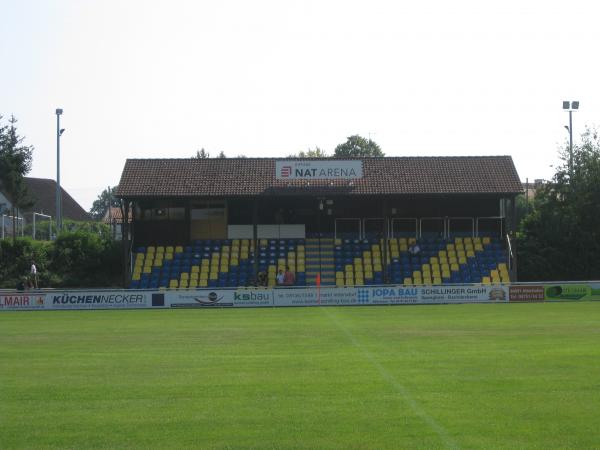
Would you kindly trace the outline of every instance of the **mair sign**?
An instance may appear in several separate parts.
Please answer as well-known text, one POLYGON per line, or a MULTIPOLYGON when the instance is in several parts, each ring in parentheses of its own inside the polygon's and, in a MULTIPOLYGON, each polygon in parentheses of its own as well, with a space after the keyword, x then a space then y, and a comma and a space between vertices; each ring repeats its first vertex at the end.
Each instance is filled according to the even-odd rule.
POLYGON ((276 161, 276 179, 281 180, 315 180, 338 179, 359 179, 363 177, 363 170, 362 161, 358 160, 308 160, 296 161, 290 160, 288 161, 276 161))

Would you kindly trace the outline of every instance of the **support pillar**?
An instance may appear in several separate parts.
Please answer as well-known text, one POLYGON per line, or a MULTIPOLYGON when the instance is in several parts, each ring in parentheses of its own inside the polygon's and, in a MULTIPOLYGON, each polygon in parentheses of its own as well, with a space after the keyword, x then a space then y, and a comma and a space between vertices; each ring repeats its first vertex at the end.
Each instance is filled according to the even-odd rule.
POLYGON ((383 273, 383 280, 386 285, 389 282, 388 271, 388 265, 387 261, 388 257, 388 236, 389 232, 388 227, 388 201, 386 197, 383 200, 383 215, 382 213, 384 223, 383 224, 383 259, 382 263, 383 273))
POLYGON ((518 223, 517 225, 516 208, 516 197, 514 196, 510 200, 511 204, 510 211, 511 216, 510 225, 510 229, 509 233, 513 256, 512 260, 510 276, 511 276, 511 281, 518 281, 517 259, 517 241, 516 234, 518 223))
POLYGON ((122 204, 121 208, 122 212, 122 246, 123 280, 123 284, 124 288, 128 288, 131 277, 130 268, 130 242, 129 238, 130 232, 129 213, 130 207, 130 202, 127 200, 122 200, 122 204))
POLYGON ((258 214, 259 202, 258 197, 255 197, 253 201, 252 219, 253 231, 253 243, 254 249, 253 253, 254 265, 254 279, 258 285, 258 219, 258 214))

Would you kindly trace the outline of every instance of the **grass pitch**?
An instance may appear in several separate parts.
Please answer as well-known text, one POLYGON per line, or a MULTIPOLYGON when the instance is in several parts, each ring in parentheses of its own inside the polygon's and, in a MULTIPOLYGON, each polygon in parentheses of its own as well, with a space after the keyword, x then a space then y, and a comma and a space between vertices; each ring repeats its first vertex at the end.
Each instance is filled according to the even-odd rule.
POLYGON ((0 313, 0 449, 13 448, 253 448, 257 449, 302 448, 364 449, 431 448, 597 448, 600 444, 600 302, 582 303, 313 308, 169 310, 147 311, 92 311, 4 312, 0 313))

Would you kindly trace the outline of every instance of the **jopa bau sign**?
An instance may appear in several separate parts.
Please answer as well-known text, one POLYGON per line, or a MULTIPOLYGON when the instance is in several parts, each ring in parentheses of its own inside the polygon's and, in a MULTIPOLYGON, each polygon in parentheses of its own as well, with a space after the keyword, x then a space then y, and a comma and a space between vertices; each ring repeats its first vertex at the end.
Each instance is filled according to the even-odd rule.
POLYGON ((363 165, 361 160, 315 160, 305 161, 283 160, 275 162, 276 179, 281 180, 324 180, 343 179, 350 180, 363 178, 363 165))

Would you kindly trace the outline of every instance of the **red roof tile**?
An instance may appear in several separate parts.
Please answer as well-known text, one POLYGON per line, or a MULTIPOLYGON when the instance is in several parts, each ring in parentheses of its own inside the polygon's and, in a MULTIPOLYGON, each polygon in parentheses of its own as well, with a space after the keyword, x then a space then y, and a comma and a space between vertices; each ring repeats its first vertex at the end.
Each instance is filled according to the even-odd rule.
POLYGON ((520 194, 523 190, 511 156, 483 156, 478 157, 406 157, 362 158, 364 178, 352 180, 314 180, 310 182, 297 180, 278 180, 275 176, 275 161, 286 160, 282 158, 138 159, 127 159, 116 195, 120 197, 188 197, 282 195, 330 195, 334 194, 355 195, 393 194, 400 195, 429 194, 520 194))

